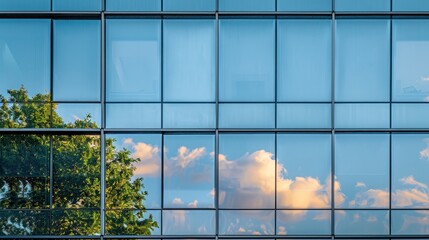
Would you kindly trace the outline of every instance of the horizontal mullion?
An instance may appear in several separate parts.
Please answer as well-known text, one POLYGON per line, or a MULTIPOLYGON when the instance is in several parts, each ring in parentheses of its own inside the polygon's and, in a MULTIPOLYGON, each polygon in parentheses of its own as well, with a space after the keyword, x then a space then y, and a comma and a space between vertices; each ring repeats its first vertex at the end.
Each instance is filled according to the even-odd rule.
POLYGON ((61 12, 29 11, 24 11, 20 12, 20 11, 7 12, 1 11, 0 14, 0 18, 50 18, 59 19, 63 18, 80 19, 84 18, 93 19, 101 19, 101 12, 61 12))

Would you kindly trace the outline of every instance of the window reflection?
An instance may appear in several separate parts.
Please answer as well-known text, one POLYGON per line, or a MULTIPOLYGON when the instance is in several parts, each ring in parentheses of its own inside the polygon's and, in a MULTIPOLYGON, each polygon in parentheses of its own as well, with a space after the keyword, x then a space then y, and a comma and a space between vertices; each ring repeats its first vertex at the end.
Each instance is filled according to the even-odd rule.
POLYGON ((161 104, 154 104, 150 103, 146 104, 115 104, 111 103, 106 105, 106 127, 109 128, 161 128, 161 104))
POLYGON ((332 4, 331 0, 277 0, 277 11, 331 11, 332 8, 332 4))
POLYGON ((166 235, 213 235, 215 231, 215 211, 189 210, 163 210, 163 234, 166 235))
POLYGON ((58 118, 53 119, 53 127, 56 128, 101 128, 101 106, 98 104, 55 104, 53 107, 53 111, 57 112, 54 117, 58 116, 58 118))
POLYGON ((275 0, 218 0, 219 2, 219 11, 275 11, 275 0))
POLYGON ((277 212, 277 235, 316 235, 331 234, 331 210, 282 210, 277 212))
POLYGON ((51 229, 50 234, 55 235, 100 235, 100 231, 101 227, 100 222, 100 210, 92 210, 80 209, 78 210, 74 209, 72 210, 56 210, 52 211, 52 216, 51 229))
POLYGON ((429 2, 425 0, 392 0, 393 6, 393 11, 428 11, 429 9, 429 2))
POLYGON ((331 128, 331 104, 315 104, 293 103, 289 104, 277 103, 277 128, 331 128))
POLYGON ((184 104, 173 103, 171 104, 163 104, 163 127, 166 128, 216 128, 216 108, 215 104, 192 104, 188 103, 184 104))
POLYGON ((429 211, 425 210, 412 211, 402 210, 398 210, 396 211, 392 211, 392 234, 395 235, 425 235, 427 236, 429 232, 428 226, 429 222, 429 211))
POLYGON ((0 2, 0 11, 50 11, 50 0, 3 0, 1 1, 0 2))
POLYGON ((101 0, 52 0, 52 7, 54 11, 101 11, 102 5, 101 0))
POLYGON ((335 124, 336 128, 390 128, 390 108, 389 104, 366 103, 356 104, 349 104, 337 103, 335 106, 335 124))
POLYGON ((274 224, 274 218, 275 216, 274 211, 268 210, 219 210, 219 233, 222 235, 273 235, 275 227, 274 224))
POLYGON ((335 0, 335 10, 338 11, 390 11, 390 6, 391 0, 335 0))
POLYGON ((335 234, 342 235, 387 235, 389 232, 389 212, 386 210, 335 210, 335 234))
POLYGON ((163 11, 214 11, 216 8, 216 0, 163 0, 163 11))
POLYGON ((163 0, 106 0, 106 10, 109 11, 161 11, 161 1, 163 0))
POLYGON ((0 224, 1 236, 6 236, 35 235, 45 235, 49 233, 49 211, 29 210, 0 210, 0 224))
POLYGON ((222 128, 275 128, 275 104, 248 103, 242 104, 224 103, 219 105, 219 127, 222 128))
POLYGON ((109 235, 160 235, 161 215, 161 211, 151 210, 118 210, 114 211, 106 211, 106 233, 109 235), (148 218, 152 222, 156 222, 156 225, 149 226, 148 222, 148 218))

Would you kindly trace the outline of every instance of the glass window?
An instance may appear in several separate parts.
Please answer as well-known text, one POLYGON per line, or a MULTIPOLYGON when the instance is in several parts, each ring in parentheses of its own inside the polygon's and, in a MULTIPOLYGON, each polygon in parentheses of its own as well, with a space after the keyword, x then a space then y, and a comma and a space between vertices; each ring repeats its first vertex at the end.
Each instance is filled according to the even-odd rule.
POLYGON ((163 11, 215 11, 216 9, 216 0, 163 0, 163 11))
POLYGON ((3 223, 0 227, 1 232, 2 236, 19 235, 44 235, 49 234, 49 211, 27 210, 0 210, 0 223, 3 223))
MULTIPOLYGON (((330 201, 331 149, 331 136, 328 134, 277 134, 277 160, 278 158, 277 170, 278 174, 277 179, 277 208, 296 209, 329 208, 331 204, 330 201), (314 157, 314 152, 317 152, 317 158, 314 157), (312 152, 307 150, 312 148, 312 152)), ((299 210, 302 212, 285 212, 285 215, 295 213, 302 217, 306 216, 307 211, 299 210)))
POLYGON ((56 210, 52 211, 51 218, 51 229, 50 234, 55 235, 75 235, 77 236, 81 235, 95 236, 100 234, 101 225, 100 224, 100 210, 86 209, 69 209, 65 210, 56 210))
POLYGON ((101 5, 101 0, 51 0, 53 1, 52 5, 53 9, 53 11, 101 11, 102 3, 101 5))
POLYGON ((171 208, 214 208, 214 144, 215 140, 214 135, 164 135, 164 207, 171 208))
POLYGON ((50 93, 50 20, 46 19, 0 19, 0 95, 7 97, 7 90, 19 90, 22 86, 27 92, 30 98, 37 94, 44 94, 46 95, 50 93))
POLYGON ((390 93, 389 91, 390 87, 390 21, 386 19, 341 19, 336 21, 336 25, 335 74, 335 85, 336 101, 389 101, 390 93))
POLYGON ((331 20, 319 19, 315 20, 278 20, 277 42, 278 46, 277 56, 278 60, 278 70, 277 97, 278 101, 330 101, 331 97, 331 32, 332 25, 331 20))
POLYGON ((337 103, 335 106, 335 127, 338 128, 390 128, 390 105, 388 104, 365 103, 359 104, 347 104, 337 103))
POLYGON ((393 11, 428 11, 429 9, 429 2, 426 0, 392 0, 393 7, 393 11))
POLYGON ((429 19, 417 19, 413 20, 409 19, 397 19, 393 21, 392 39, 393 45, 392 52, 393 50, 393 86, 392 95, 393 101, 414 101, 429 102, 429 70, 426 58, 429 53, 429 32, 425 31, 429 28, 429 19))
POLYGON ((275 225, 274 221, 275 215, 274 211, 268 210, 219 210, 219 234, 224 235, 273 235, 275 231, 275 225))
POLYGON ((106 33, 107 43, 106 76, 107 80, 106 87, 106 95, 108 101, 160 101, 161 97, 160 89, 161 83, 161 21, 153 19, 123 19, 119 20, 113 19, 108 19, 106 33))
POLYGON ((335 210, 335 234, 342 235, 385 235, 389 234, 389 212, 386 210, 335 210))
POLYGON ((106 224, 105 230, 108 236, 109 235, 160 235, 161 219, 161 210, 107 210, 105 218, 106 224), (148 221, 155 222, 157 227, 153 226, 152 228, 149 228, 148 221))
POLYGON ((106 10, 109 11, 161 11, 161 0, 106 0, 106 10))
POLYGON ((53 92, 54 100, 65 101, 96 101, 100 100, 100 27, 100 21, 90 20, 54 20, 54 59, 53 92))
POLYGON ((275 0, 219 0, 219 11, 275 11, 275 0))
MULTIPOLYGON (((0 3, 0 11, 50 11, 51 5, 50 0, 1 0, 0 3)), ((4 31, 0 31, 0 33, 2 32, 4 31)), ((0 39, 2 38, 1 36, 0 39)))
POLYGON ((406 103, 402 104, 392 104, 392 128, 429 128, 429 105, 425 104, 413 104, 406 103))
MULTIPOLYGON (((15 103, 3 103, 0 109, 0 128, 47 128, 51 127, 51 104, 35 103, 15 103)), ((0 102, 2 99, 0 96, 0 102)))
POLYGON ((164 20, 163 33, 164 31, 163 54, 163 58, 164 101, 215 101, 215 60, 216 56, 215 51, 215 20, 164 20))
POLYGON ((275 128, 275 104, 233 104, 227 103, 225 104, 219 104, 219 127, 222 128, 275 128))
POLYGON ((109 128, 161 128, 161 104, 107 104, 106 109, 106 127, 109 128))
POLYGON ((327 235, 331 234, 331 210, 280 210, 277 213, 277 227, 276 227, 278 235, 322 235, 326 234, 327 235))
POLYGON ((174 104, 164 104, 163 109, 163 127, 166 128, 216 128, 216 108, 215 104, 174 104))
POLYGON ((248 209, 274 208, 275 196, 275 165, 276 165, 274 153, 275 145, 275 134, 221 134, 219 137, 219 154, 218 158, 219 164, 219 208, 248 209))
MULTIPOLYGON (((390 154, 389 147, 389 134, 337 134, 335 137, 335 167, 336 183, 338 187, 335 192, 335 207, 358 208, 385 208, 389 206, 389 158, 390 154)), ((349 219, 344 221, 348 224, 353 222, 349 219)))
POLYGON ((425 210, 414 211, 394 210, 391 214, 392 221, 391 226, 392 224, 392 235, 423 235, 427 236, 428 232, 427 228, 428 226, 428 221, 429 211, 425 210))
POLYGON ((101 128, 101 108, 100 104, 73 104, 65 103, 63 104, 54 105, 53 110, 56 110, 56 114, 53 114, 53 122, 52 126, 55 128, 101 128))
POLYGON ((219 95, 220 101, 274 101, 274 88, 275 38, 275 24, 274 20, 268 19, 243 19, 239 20, 221 19, 219 22, 220 65, 219 66, 219 95))
POLYGON ((331 128, 331 104, 305 104, 297 103, 295 104, 277 104, 277 128, 331 128))
POLYGON ((390 11, 391 5, 390 7, 391 0, 335 0, 335 11, 390 11))
POLYGON ((162 230, 164 235, 187 235, 191 234, 196 235, 215 235, 215 211, 211 211, 207 210, 204 211, 200 210, 164 210, 162 214, 163 214, 163 228, 162 230))
POLYGON ((331 11, 332 9, 332 5, 331 0, 277 0, 277 11, 331 11))

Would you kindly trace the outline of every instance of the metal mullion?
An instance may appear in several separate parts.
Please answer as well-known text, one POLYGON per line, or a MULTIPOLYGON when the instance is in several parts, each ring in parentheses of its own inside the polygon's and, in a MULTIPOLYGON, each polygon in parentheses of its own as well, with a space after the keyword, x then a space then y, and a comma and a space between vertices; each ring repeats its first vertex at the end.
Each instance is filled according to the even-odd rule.
POLYGON ((215 234, 217 238, 219 235, 219 179, 219 153, 219 132, 220 131, 216 130, 215 137, 215 218, 216 216, 215 223, 215 234))
POLYGON ((101 195, 100 198, 100 210, 101 218, 100 216, 101 226, 101 237, 104 237, 105 233, 105 212, 106 214, 105 207, 106 209, 105 203, 106 183, 106 159, 105 138, 105 134, 103 129, 101 132, 101 161, 100 165, 101 169, 100 168, 101 173, 100 180, 100 185, 101 183, 100 190, 101 195))
POLYGON ((49 136, 50 140, 50 144, 49 163, 50 184, 49 189, 50 189, 49 194, 49 225, 48 227, 49 231, 49 235, 51 232, 52 218, 53 200, 53 136, 51 135, 49 136))
MULTIPOLYGON (((392 51, 392 37, 393 25, 392 16, 390 16, 390 43, 389 41, 390 47, 389 45, 390 51, 390 76, 389 82, 390 84, 389 89, 390 93, 389 98, 389 128, 392 129, 392 99, 393 71, 393 64, 392 58, 393 60, 392 51)), ((391 219, 392 211, 392 134, 390 131, 389 138, 389 231, 389 235, 392 235, 392 217, 391 219)), ((391 12, 392 10, 392 0, 391 1, 391 12)))
POLYGON ((333 240, 335 236, 335 28, 335 23, 336 17, 334 9, 335 9, 335 0, 332 0, 332 4, 331 27, 331 177, 331 187, 330 185, 331 191, 331 234, 333 240))
POLYGON ((164 134, 162 134, 161 137, 161 180, 161 202, 160 219, 160 223, 161 221, 160 228, 160 235, 163 235, 163 227, 164 223, 163 222, 164 204, 164 155, 165 157, 164 148, 164 134))

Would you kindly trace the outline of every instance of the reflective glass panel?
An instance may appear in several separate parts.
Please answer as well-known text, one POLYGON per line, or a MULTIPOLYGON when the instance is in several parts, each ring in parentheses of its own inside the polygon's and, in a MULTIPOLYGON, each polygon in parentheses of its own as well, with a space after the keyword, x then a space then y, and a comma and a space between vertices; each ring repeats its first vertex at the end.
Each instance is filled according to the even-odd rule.
POLYGON ((173 103, 171 104, 164 104, 163 109, 163 127, 166 128, 216 128, 216 108, 215 104, 177 104, 173 103))
POLYGON ((303 104, 299 103, 293 104, 277 104, 277 128, 331 128, 331 104, 303 104))
POLYGON ((390 8, 391 0, 335 0, 335 11, 390 11, 390 8))
POLYGON ((347 104, 337 103, 335 106, 335 127, 338 128, 390 128, 390 104, 361 103, 363 104, 347 104))
POLYGON ((222 128, 275 128, 275 104, 252 104, 248 103, 244 104, 232 104, 227 103, 219 105, 219 127, 222 128))
MULTIPOLYGON (((410 101, 429 102, 429 70, 426 57, 429 53, 429 32, 425 31, 429 28, 429 19, 417 19, 413 20, 409 19, 397 19, 393 21, 392 39, 393 69, 392 95, 393 101, 410 101)), ((428 5, 429 7, 429 1, 427 1, 428 5)))
POLYGON ((398 210, 396 211, 392 211, 392 235, 423 235, 428 236, 428 224, 429 212, 428 210, 410 211, 402 211, 398 210))
POLYGON ((402 104, 392 104, 392 128, 429 128, 429 105, 425 104, 415 104, 406 103, 402 104))
POLYGON ((47 95, 50 91, 50 20, 44 19, 0 19, 0 95, 8 97, 7 90, 18 90, 21 86, 28 92, 28 96, 32 97, 37 94, 42 94, 47 95))
POLYGON ((219 234, 224 235, 273 235, 275 231, 275 226, 274 221, 275 215, 274 211, 268 210, 219 210, 219 234))
POLYGON ((163 0, 163 11, 215 11, 216 9, 216 0, 163 0))
POLYGON ((53 92, 54 100, 75 101, 95 101, 100 100, 100 32, 100 21, 92 20, 54 20, 54 59, 53 92))
POLYGON ((161 219, 161 210, 117 210, 113 211, 108 209, 106 212, 106 230, 107 235, 160 235, 161 219), (149 220, 152 224, 146 224, 149 220))
POLYGON ((221 19, 219 22, 219 56, 220 60, 219 71, 219 95, 220 101, 274 101, 274 90, 275 37, 275 24, 274 20, 268 19, 221 19))
POLYGON ((331 97, 331 33, 332 25, 331 20, 319 19, 315 20, 278 20, 277 45, 278 43, 277 58, 278 63, 277 72, 277 97, 278 101, 330 101, 331 97))
POLYGON ((263 208, 274 208, 275 182, 275 158, 274 154, 275 144, 275 134, 220 134, 219 139, 219 207, 224 208, 233 208, 237 209, 246 208, 258 209, 263 208))
POLYGON ((56 114, 54 112, 53 118, 53 122, 52 126, 55 128, 101 128, 101 106, 98 104, 71 104, 65 103, 61 104, 54 105, 53 109, 56 114))
POLYGON ((106 109, 106 127, 111 128, 161 128, 161 104, 107 104, 106 109))
MULTIPOLYGON (((335 186, 335 206, 349 208, 385 208, 389 206, 389 134, 337 134, 335 137, 335 171, 336 177, 335 186)), ((349 219, 344 222, 352 220, 349 219)))
POLYGON ((161 1, 163 0, 106 0, 106 10, 109 11, 161 11, 161 1))
POLYGON ((74 209, 72 210, 56 210, 52 211, 51 224, 51 229, 50 234, 55 235, 89 235, 87 236, 95 235, 99 235, 101 227, 100 222, 100 210, 74 209))
POLYGON ((164 36, 163 49, 163 81, 164 101, 215 101, 215 60, 216 56, 215 51, 215 20, 164 20, 163 30, 164 36))
MULTIPOLYGON (((0 228, 2 236, 13 235, 42 235, 49 234, 49 211, 27 210, 0 210, 0 228)), ((14 239, 13 237, 9 239, 14 239)))
POLYGON ((218 0, 219 2, 219 11, 275 11, 275 0, 218 0))
POLYGON ((53 6, 53 11, 101 11, 102 4, 101 1, 103 0, 52 0, 53 3, 52 8, 53 6))
MULTIPOLYGON (((3 104, 0 110, 0 128, 47 128, 51 127, 51 104, 35 103, 37 102, 27 103, 17 103, 13 102, 15 103, 3 104)), ((47 96, 42 98, 47 100, 47 96)), ((0 96, 0 101, 4 100, 0 96)), ((32 100, 37 100, 38 98, 36 97, 32 100)), ((10 100, 11 98, 7 99, 10 100)))
POLYGON ((425 0, 392 0, 393 7, 393 11, 428 11, 429 9, 429 1, 425 0))
POLYGON ((207 210, 204 211, 200 210, 164 210, 162 214, 163 214, 163 231, 162 229, 164 235, 186 235, 190 234, 197 235, 215 235, 215 211, 211 211, 207 210))
POLYGON ((106 32, 107 44, 107 52, 106 95, 108 101, 160 101, 161 97, 160 87, 161 85, 161 21, 153 19, 108 19, 106 32))
POLYGON ((331 210, 278 210, 277 213, 277 227, 276 227, 278 235, 322 235, 331 233, 331 210))
POLYGON ((51 6, 50 1, 51 0, 0 0, 0 11, 50 11, 51 6))
POLYGON ((389 101, 390 95, 390 21, 387 19, 342 19, 336 20, 335 59, 335 85, 336 101, 389 101))
POLYGON ((335 234, 344 235, 385 235, 389 234, 389 212, 386 210, 336 210, 335 213, 335 234))
POLYGON ((277 11, 331 11, 332 7, 332 5, 331 0, 277 0, 277 11))

